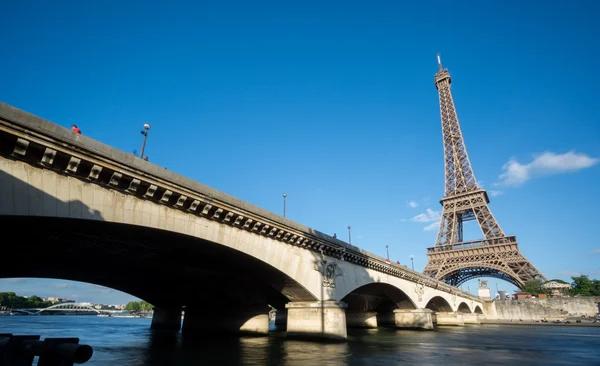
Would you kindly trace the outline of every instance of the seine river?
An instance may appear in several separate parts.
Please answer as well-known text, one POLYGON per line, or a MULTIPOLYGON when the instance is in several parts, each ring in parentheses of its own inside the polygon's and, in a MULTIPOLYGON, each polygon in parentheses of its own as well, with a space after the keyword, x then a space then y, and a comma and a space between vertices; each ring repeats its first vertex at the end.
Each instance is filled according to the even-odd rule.
POLYGON ((103 318, 88 316, 4 316, 0 318, 0 333, 27 334, 41 335, 42 339, 48 337, 80 337, 80 343, 92 345, 95 354, 85 365, 277 365, 395 365, 399 364, 416 365, 564 365, 600 365, 600 327, 534 326, 489 325, 439 328, 435 331, 398 331, 382 329, 349 331, 349 342, 340 344, 326 344, 302 341, 286 340, 283 333, 274 332, 268 337, 253 338, 249 337, 222 339, 191 339, 178 336, 158 336, 149 330, 150 320, 135 318, 103 318))

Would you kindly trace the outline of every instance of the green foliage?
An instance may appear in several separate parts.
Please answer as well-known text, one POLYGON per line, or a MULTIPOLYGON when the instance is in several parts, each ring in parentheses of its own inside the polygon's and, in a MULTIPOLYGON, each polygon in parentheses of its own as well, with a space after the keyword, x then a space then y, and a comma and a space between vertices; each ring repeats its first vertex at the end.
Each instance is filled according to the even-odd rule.
POLYGON ((135 302, 137 301, 132 301, 128 303, 127 303, 125 307, 125 310, 130 311, 149 311, 153 309, 153 305, 145 301, 135 302))
POLYGON ((572 295, 591 296, 600 296, 600 280, 594 279, 595 280, 590 279, 587 275, 580 275, 582 276, 571 277, 573 281, 572 286, 572 295))
POLYGON ((140 303, 140 307, 142 311, 150 311, 152 310, 154 306, 151 304, 145 301, 141 301, 140 303))
POLYGON ((541 292, 540 287, 543 283, 541 280, 537 279, 533 279, 525 282, 523 287, 522 290, 526 292, 530 293, 535 296, 536 295, 537 295, 541 292))
POLYGON ((0 307, 9 308, 21 309, 32 308, 44 308, 52 305, 51 302, 44 301, 39 297, 35 295, 26 298, 22 296, 18 296, 13 292, 2 292, 0 295, 0 307))

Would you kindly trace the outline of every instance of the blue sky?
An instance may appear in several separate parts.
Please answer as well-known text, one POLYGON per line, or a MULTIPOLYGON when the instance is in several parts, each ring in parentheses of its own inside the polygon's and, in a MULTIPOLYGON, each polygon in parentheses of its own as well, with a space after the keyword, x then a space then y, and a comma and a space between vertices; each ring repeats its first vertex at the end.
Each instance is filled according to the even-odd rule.
MULTIPOLYGON (((437 225, 444 182, 441 132, 437 92, 433 84, 437 52, 453 77, 453 94, 476 178, 491 194, 491 209, 505 232, 517 235, 521 250, 548 278, 567 279, 577 272, 600 277, 600 245, 595 227, 600 198, 597 192, 600 169, 599 51, 595 45, 600 34, 596 22, 600 2, 589 1, 553 3, 539 1, 475 2, 348 2, 173 2, 61 1, 50 3, 23 0, 4 3, 0 34, 3 53, 0 63, 0 97, 2 101, 68 127, 75 122, 84 134, 128 152, 141 149, 141 127, 145 122, 152 124, 146 152, 150 161, 272 211, 282 213, 282 193, 286 192, 288 218, 346 239, 348 225, 352 225, 352 243, 383 256, 389 244, 391 258, 410 265, 409 255, 415 255, 415 269, 423 270, 426 248, 435 243, 437 225)), ((58 280, 0 280, 0 291, 13 290, 21 294, 77 296, 79 300, 114 303, 129 300, 129 295, 58 280)), ((464 239, 482 237, 470 224, 464 239)), ((512 291, 513 287, 501 281, 498 288, 512 291)), ((475 283, 463 286, 475 291, 475 283)))

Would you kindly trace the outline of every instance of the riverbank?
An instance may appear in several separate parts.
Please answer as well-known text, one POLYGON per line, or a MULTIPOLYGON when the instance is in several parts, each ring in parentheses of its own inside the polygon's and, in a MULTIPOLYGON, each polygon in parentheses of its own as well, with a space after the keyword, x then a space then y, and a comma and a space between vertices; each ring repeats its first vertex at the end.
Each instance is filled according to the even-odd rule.
POLYGON ((596 327, 600 327, 600 323, 585 322, 577 323, 575 321, 571 321, 571 323, 556 323, 548 322, 522 321, 524 322, 516 321, 512 322, 508 320, 486 320, 481 320, 481 324, 486 325, 486 324, 495 325, 519 325, 524 326, 522 325, 545 326, 571 326, 596 327))

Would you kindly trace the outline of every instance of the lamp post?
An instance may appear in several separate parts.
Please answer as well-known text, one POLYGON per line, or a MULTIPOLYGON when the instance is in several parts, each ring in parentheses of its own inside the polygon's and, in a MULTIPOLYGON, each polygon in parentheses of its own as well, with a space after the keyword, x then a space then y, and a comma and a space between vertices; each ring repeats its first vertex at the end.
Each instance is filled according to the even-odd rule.
POLYGON ((351 244, 351 227, 352 226, 348 225, 348 233, 349 239, 348 243, 351 244))
POLYGON ((387 261, 389 263, 390 263, 389 252, 389 245, 386 245, 387 261))
POLYGON ((140 134, 144 135, 142 148, 141 151, 140 158, 143 159, 144 159, 144 153, 146 142, 147 136, 149 131, 151 127, 150 124, 146 123, 145 122, 144 126, 144 130, 140 132, 142 133, 140 134))
POLYGON ((414 272, 414 255, 412 255, 410 256, 412 269, 414 272))
POLYGON ((285 193, 283 193, 283 216, 285 219, 286 215, 286 200, 287 194, 285 193))

